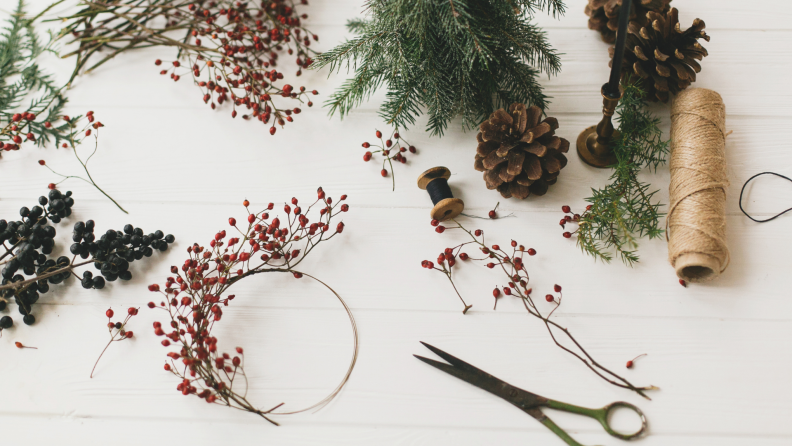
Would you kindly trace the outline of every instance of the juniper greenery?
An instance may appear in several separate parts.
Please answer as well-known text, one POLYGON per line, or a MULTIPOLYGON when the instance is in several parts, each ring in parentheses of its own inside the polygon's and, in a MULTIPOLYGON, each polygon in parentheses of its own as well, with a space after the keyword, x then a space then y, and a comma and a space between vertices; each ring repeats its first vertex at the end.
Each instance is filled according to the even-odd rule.
POLYGON ((564 13, 564 2, 558 0, 366 0, 366 18, 349 20, 348 27, 357 36, 320 55, 314 64, 315 68, 329 67, 331 71, 354 70, 354 76, 346 81, 327 102, 331 115, 337 113, 342 117, 366 100, 379 88, 387 87, 387 97, 379 112, 389 125, 407 129, 425 111, 429 114, 428 131, 441 136, 455 116, 461 116, 463 128, 474 128, 495 110, 516 102, 546 108, 548 100, 539 82, 539 74, 556 75, 561 67, 559 55, 550 45, 544 32, 530 21, 537 11, 545 11, 555 17, 564 13))
POLYGON ((646 237, 655 238, 664 234, 658 221, 664 214, 659 211, 662 206, 655 198, 657 190, 652 190, 651 185, 638 179, 638 173, 645 169, 656 171, 657 167, 665 163, 670 142, 662 139, 662 132, 659 128, 660 121, 648 111, 644 92, 637 86, 628 82, 622 83, 625 92, 617 108, 620 136, 615 140, 614 151, 618 160, 608 185, 600 189, 592 189, 592 196, 586 199, 592 207, 581 215, 577 235, 577 244, 585 252, 608 263, 616 253, 625 264, 631 265, 638 261, 637 250, 637 238, 646 237))

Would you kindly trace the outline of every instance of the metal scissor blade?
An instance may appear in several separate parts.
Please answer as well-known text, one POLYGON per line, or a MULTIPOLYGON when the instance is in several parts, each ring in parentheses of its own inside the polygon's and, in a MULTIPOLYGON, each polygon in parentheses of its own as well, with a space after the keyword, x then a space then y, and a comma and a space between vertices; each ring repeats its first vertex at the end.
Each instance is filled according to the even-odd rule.
POLYGON ((475 386, 487 391, 508 401, 512 404, 524 410, 534 407, 542 402, 544 399, 530 392, 517 388, 437 348, 423 342, 420 342, 433 352, 450 363, 450 365, 423 357, 414 354, 415 357, 428 364, 475 386))

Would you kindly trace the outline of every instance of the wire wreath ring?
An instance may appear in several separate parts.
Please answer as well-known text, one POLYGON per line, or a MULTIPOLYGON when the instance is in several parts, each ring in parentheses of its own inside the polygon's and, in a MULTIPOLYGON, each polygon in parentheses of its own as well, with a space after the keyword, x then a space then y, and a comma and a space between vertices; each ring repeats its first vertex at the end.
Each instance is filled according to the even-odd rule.
MULTIPOLYGON (((159 322, 154 323, 154 334, 167 338, 160 342, 166 348, 173 346, 180 347, 180 351, 170 351, 164 369, 182 379, 176 390, 185 395, 195 395, 211 404, 217 404, 256 414, 278 426, 271 416, 295 414, 323 407, 336 397, 348 381, 358 358, 359 344, 357 325, 350 308, 337 292, 320 279, 295 269, 315 247, 343 232, 345 223, 339 222, 331 232, 331 219, 350 209, 347 204, 336 203, 319 188, 317 200, 303 212, 296 198, 284 205, 285 217, 283 226, 278 216, 270 220, 269 212, 275 207, 271 202, 264 211, 254 213, 248 212, 246 229, 233 218, 229 218, 229 225, 241 235, 228 238, 225 230, 218 231, 206 248, 195 243, 188 248, 189 257, 181 267, 171 266, 171 273, 176 276, 168 277, 163 291, 158 284, 149 285, 148 290, 162 294, 166 298, 158 305, 152 301, 147 307, 165 310, 170 317, 169 327, 173 330, 166 334, 166 326, 159 322), (218 351, 216 336, 212 336, 213 325, 222 319, 223 309, 235 296, 225 294, 229 287, 247 277, 266 272, 290 273, 297 279, 307 276, 329 289, 343 306, 352 326, 353 338, 353 355, 346 373, 340 383, 322 400, 304 409, 286 412, 275 412, 283 403, 266 410, 260 409, 247 400, 247 376, 244 370, 244 350, 237 346, 234 354, 218 351), (313 224, 307 216, 315 205, 319 208, 319 217, 313 224), (240 377, 244 380, 244 390, 237 384, 240 377)), ((247 210, 249 203, 246 199, 243 203, 247 210)), ((344 201, 347 195, 342 195, 339 201, 344 201)))

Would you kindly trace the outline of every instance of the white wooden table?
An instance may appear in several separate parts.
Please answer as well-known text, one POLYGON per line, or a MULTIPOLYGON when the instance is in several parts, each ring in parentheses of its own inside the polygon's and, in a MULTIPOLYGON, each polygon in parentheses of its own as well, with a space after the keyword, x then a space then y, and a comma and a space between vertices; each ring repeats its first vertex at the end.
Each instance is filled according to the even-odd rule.
MULTIPOLYGON (((665 241, 642 241, 637 267, 597 264, 560 235, 561 205, 581 208, 590 188, 603 186, 610 172, 587 168, 574 153, 549 195, 524 201, 501 200, 473 169, 474 134, 453 130, 440 140, 422 132, 425 121, 403 134, 420 150, 407 166, 398 166, 395 193, 374 163, 363 164, 361 142, 372 139, 375 128, 387 130, 376 115, 381 94, 343 121, 328 118, 321 107, 310 108, 272 138, 262 124, 229 119, 227 109, 212 113, 189 82, 174 83, 158 75, 153 59, 174 57, 167 50, 127 54, 77 82, 71 93, 70 114, 93 110, 105 125, 92 169, 96 181, 131 212, 125 216, 94 190, 74 181, 63 188, 75 191, 75 220, 95 219, 101 231, 128 223, 177 235, 177 246, 167 254, 134 264, 132 283, 114 283, 99 292, 71 283, 41 297, 34 327, 17 323, 0 338, 0 435, 6 445, 164 444, 389 445, 563 444, 543 426, 502 401, 418 362, 410 354, 427 353, 417 341, 430 342, 516 385, 559 400, 595 407, 620 399, 642 407, 651 424, 644 445, 792 445, 792 215, 761 226, 748 221, 738 210, 739 187, 750 175, 769 169, 792 175, 792 43, 792 4, 787 0, 675 0, 683 25, 704 18, 711 41, 696 85, 721 92, 727 108, 729 174, 728 237, 733 261, 724 275, 710 284, 681 288, 668 262, 665 241), (146 284, 164 281, 170 264, 180 264, 190 243, 205 243, 231 216, 244 217, 243 198, 255 208, 296 198, 311 199, 320 185, 332 196, 350 194, 345 233, 311 255, 305 268, 333 286, 351 305, 361 330, 360 360, 347 387, 334 402, 319 412, 277 418, 284 426, 276 428, 253 415, 209 405, 176 392, 177 380, 162 370, 165 354, 150 326, 162 315, 143 308, 130 324, 136 339, 111 346, 91 380, 89 370, 107 340, 104 311, 143 305, 151 299, 146 284), (483 215, 500 200, 500 213, 517 216, 496 221, 464 220, 489 232, 492 242, 518 241, 539 251, 528 264, 535 290, 543 296, 556 282, 564 287, 564 304, 554 317, 573 332, 594 356, 638 384, 659 385, 651 402, 603 382, 551 343, 544 328, 513 299, 502 299, 493 312, 491 290, 502 277, 478 265, 462 265, 459 282, 464 296, 475 306, 466 317, 444 276, 422 269, 419 262, 464 239, 461 233, 436 234, 428 224, 429 197, 414 185, 418 173, 437 164, 450 167, 455 195, 465 200, 467 212, 483 215), (630 371, 623 363, 640 353, 649 353, 630 371), (15 340, 39 350, 16 350, 15 340)), ((351 349, 350 329, 338 304, 322 287, 285 277, 262 277, 241 285, 217 332, 222 347, 245 346, 252 399, 264 408, 286 401, 286 408, 300 408, 322 398, 344 373, 351 349)), ((600 118, 600 85, 608 78, 607 47, 586 25, 585 0, 569 0, 567 16, 559 21, 539 16, 555 48, 564 53, 562 74, 544 82, 563 136, 573 142, 580 131, 600 118)), ((22 205, 31 206, 54 177, 35 161, 42 158, 59 171, 76 173, 79 166, 66 150, 25 148, 0 160, 0 217, 14 216, 22 205)), ((346 37, 345 20, 361 13, 361 0, 317 1, 307 8, 310 26, 319 36, 322 50, 346 37)), ((750 190, 750 209, 766 216, 792 203, 792 185, 767 178, 750 190)), ((619 444, 590 419, 552 412, 550 416, 583 444, 619 444)), ((309 72, 302 78, 308 88, 321 91, 320 104, 345 77, 309 72)), ((668 168, 647 176, 667 204, 668 168)), ((59 226, 58 244, 69 247, 69 224, 59 226)), ((668 130, 668 106, 654 109, 668 130)), ((634 420, 619 416, 615 422, 628 428, 634 420)), ((44 0, 32 3, 34 11, 48 3, 44 0)))

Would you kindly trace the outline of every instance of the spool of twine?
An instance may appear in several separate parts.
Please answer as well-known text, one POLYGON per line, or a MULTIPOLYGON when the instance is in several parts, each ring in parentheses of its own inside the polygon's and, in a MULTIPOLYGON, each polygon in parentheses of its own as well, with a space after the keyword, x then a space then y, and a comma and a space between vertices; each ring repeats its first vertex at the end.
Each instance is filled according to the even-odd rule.
POLYGON ((669 242, 669 260, 679 278, 691 282, 709 281, 721 274, 727 267, 730 259, 725 237, 725 211, 727 180, 725 154, 725 107, 721 96, 715 91, 697 88, 685 90, 678 94, 674 100, 671 114, 670 205, 667 217, 667 235, 669 242))

